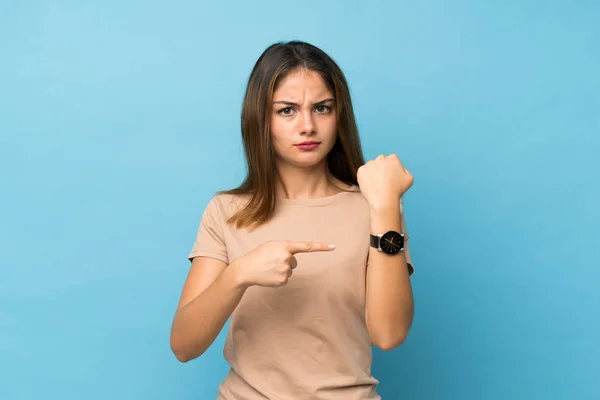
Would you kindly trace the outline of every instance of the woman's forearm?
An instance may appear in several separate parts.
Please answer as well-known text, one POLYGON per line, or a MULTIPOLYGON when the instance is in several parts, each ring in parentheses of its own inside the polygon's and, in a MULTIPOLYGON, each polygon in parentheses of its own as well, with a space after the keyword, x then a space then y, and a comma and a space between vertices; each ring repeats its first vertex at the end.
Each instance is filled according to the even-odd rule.
MULTIPOLYGON (((390 350, 401 345, 404 341, 412 324, 414 312, 414 302, 405 255, 401 252, 393 256, 381 253, 371 247, 370 252, 370 261, 367 271, 367 283, 366 320, 369 333, 374 344, 383 350, 390 350)), ((374 234, 391 230, 401 231, 400 212, 397 205, 391 205, 386 209, 371 211, 371 229, 374 234)))
POLYGON ((171 332, 171 349, 179 361, 185 362, 195 359, 204 353, 214 341, 230 316, 239 303, 247 287, 240 283, 234 265, 229 265, 213 283, 193 300, 178 310, 173 321, 171 332))

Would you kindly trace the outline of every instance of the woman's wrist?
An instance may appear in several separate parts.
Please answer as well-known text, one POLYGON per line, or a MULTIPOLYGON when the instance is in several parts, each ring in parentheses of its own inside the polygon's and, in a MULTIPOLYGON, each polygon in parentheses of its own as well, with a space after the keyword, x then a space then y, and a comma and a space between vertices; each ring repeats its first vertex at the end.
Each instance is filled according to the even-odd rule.
POLYGON ((232 283, 233 286, 237 289, 244 290, 251 286, 242 270, 241 270, 239 261, 237 260, 232 263, 228 265, 228 266, 224 271, 227 280, 232 283))

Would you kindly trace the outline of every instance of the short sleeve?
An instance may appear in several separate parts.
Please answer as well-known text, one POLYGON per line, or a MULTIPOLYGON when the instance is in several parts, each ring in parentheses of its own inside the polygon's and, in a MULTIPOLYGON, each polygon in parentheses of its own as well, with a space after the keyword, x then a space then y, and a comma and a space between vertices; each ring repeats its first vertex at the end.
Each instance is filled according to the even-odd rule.
POLYGON ((188 258, 190 262, 196 257, 203 256, 213 258, 228 263, 228 256, 223 231, 223 227, 225 222, 223 213, 219 206, 219 202, 217 198, 213 197, 204 210, 202 218, 197 232, 196 239, 188 258))

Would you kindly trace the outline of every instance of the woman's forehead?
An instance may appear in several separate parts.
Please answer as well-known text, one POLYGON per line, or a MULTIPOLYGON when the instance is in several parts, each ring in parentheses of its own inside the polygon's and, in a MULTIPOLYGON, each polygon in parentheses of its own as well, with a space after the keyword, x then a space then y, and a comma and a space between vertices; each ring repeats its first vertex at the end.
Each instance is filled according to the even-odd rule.
POLYGON ((331 97, 331 93, 319 73, 311 71, 301 70, 292 73, 283 79, 278 86, 274 93, 274 101, 282 100, 299 103, 307 99, 310 101, 321 101, 328 97, 331 97))

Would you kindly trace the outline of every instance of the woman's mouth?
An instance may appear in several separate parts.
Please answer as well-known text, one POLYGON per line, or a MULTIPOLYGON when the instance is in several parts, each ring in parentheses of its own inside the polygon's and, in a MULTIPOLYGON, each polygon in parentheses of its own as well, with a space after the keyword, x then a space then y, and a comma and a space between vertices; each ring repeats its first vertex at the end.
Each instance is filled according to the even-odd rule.
POLYGON ((314 141, 304 141, 306 142, 299 143, 294 146, 298 147, 300 150, 305 151, 310 151, 316 149, 320 144, 320 142, 314 141))

